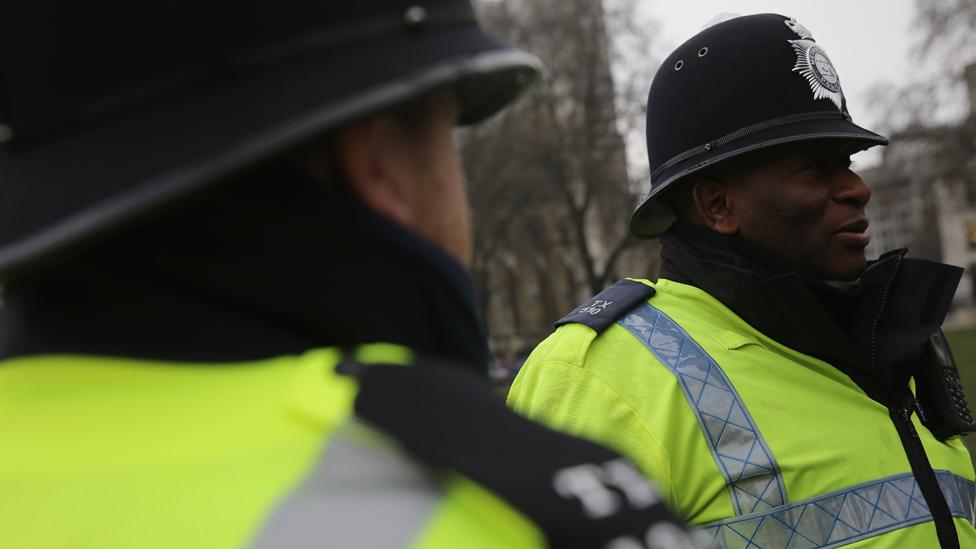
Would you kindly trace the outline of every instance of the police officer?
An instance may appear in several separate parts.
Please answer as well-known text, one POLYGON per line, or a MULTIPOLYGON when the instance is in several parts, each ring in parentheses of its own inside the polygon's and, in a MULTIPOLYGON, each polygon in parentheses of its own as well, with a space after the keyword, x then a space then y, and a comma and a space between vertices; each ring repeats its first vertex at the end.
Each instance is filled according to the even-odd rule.
POLYGON ((108 0, 85 3, 42 0, 3 7, 3 58, 0 71, 0 267, 6 291, 0 326, 0 542, 3 548, 341 547, 368 548, 692 547, 688 538, 630 462, 599 446, 550 431, 510 413, 485 384, 486 347, 465 265, 470 245, 463 179, 450 137, 453 126, 481 121, 514 100, 539 69, 533 56, 505 47, 479 28, 468 0, 372 0, 347 3, 300 0, 137 3, 108 0))
POLYGON ((729 547, 975 547, 973 465, 958 436, 975 428, 940 328, 961 273, 959 268, 907 258, 903 249, 866 262, 868 185, 850 167, 849 154, 887 141, 852 122, 836 70, 809 30, 791 17, 767 14, 732 18, 705 29, 676 49, 659 68, 649 92, 647 130, 652 189, 630 221, 633 234, 662 238, 662 268, 658 282, 625 279, 557 322, 558 329, 534 351, 515 382, 509 401, 520 412, 619 449, 660 484, 677 510, 729 547))

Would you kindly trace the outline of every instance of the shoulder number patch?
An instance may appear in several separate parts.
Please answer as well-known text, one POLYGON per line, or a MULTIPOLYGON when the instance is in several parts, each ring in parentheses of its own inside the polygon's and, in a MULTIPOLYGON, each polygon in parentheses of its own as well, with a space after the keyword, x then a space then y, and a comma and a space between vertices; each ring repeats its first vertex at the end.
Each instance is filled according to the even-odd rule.
POLYGON ((571 323, 578 323, 586 325, 600 333, 629 311, 653 296, 655 292, 654 288, 640 282, 624 279, 609 287, 589 300, 555 323, 555 327, 571 323))

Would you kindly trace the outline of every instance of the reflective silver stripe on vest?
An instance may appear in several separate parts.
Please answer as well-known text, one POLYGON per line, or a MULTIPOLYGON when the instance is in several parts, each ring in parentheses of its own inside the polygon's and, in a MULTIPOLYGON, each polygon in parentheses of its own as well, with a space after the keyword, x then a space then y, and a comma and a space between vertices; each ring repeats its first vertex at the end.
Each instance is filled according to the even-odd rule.
POLYGON ((786 489, 778 465, 743 402, 720 367, 686 332, 664 313, 645 302, 617 322, 644 343, 660 362, 676 374, 686 398, 696 414, 710 447, 729 488, 735 514, 740 515, 767 510, 788 503, 786 489))
MULTIPOLYGON (((435 510, 440 499, 439 483, 428 471, 386 443, 362 443, 339 434, 330 439, 321 458, 304 480, 271 515, 251 547, 258 549, 344 548, 371 549, 393 549, 410 547, 435 510)), ((371 437, 379 436, 370 431, 371 437)))
MULTIPOLYGON (((774 510, 726 520, 704 526, 703 530, 711 534, 714 543, 730 548, 757 549, 832 548, 880 535, 893 530, 932 520, 932 516, 912 474, 908 473, 874 481, 793 504, 774 510)), ((946 471, 937 471, 936 475, 952 514, 974 523, 974 498, 976 494, 976 484, 946 471)))

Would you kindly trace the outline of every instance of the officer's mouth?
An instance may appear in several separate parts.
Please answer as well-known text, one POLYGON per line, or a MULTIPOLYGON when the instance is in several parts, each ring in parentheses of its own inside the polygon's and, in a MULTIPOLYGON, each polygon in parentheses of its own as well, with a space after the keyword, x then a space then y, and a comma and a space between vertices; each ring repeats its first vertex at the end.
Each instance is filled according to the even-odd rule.
POLYGON ((837 239, 842 245, 852 247, 863 249, 870 243, 870 235, 867 231, 869 224, 866 218, 861 218, 843 226, 832 234, 832 238, 837 239))

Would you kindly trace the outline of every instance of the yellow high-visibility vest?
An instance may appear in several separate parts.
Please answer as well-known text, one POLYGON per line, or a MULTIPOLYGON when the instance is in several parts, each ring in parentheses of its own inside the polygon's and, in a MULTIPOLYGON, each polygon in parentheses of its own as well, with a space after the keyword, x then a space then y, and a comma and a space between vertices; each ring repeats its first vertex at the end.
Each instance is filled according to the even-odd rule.
MULTIPOLYGON (((537 526, 494 494, 462 476, 437 474, 407 456, 388 437, 352 419, 351 410, 357 387, 355 379, 333 372, 342 354, 333 348, 255 362, 231 364, 177 364, 104 357, 44 356, 17 358, 0 362, 0 547, 7 549, 76 549, 273 548, 303 546, 389 549, 540 548, 546 544, 537 526)), ((356 359, 365 362, 407 363, 411 353, 397 346, 371 345, 360 348, 356 359)))
MULTIPOLYGON (((664 279, 654 284, 655 295, 625 313, 600 333, 581 323, 564 324, 538 346, 522 368, 509 394, 509 404, 521 413, 555 428, 605 444, 629 457, 668 494, 674 509, 730 547, 792 548, 797 547, 832 547, 937 548, 936 530, 888 410, 868 396, 841 371, 820 360, 791 350, 760 333, 707 293, 695 287, 664 279)), ((942 443, 913 416, 913 422, 948 502, 962 547, 976 548, 974 522, 974 471, 969 454, 958 437, 942 443)))

